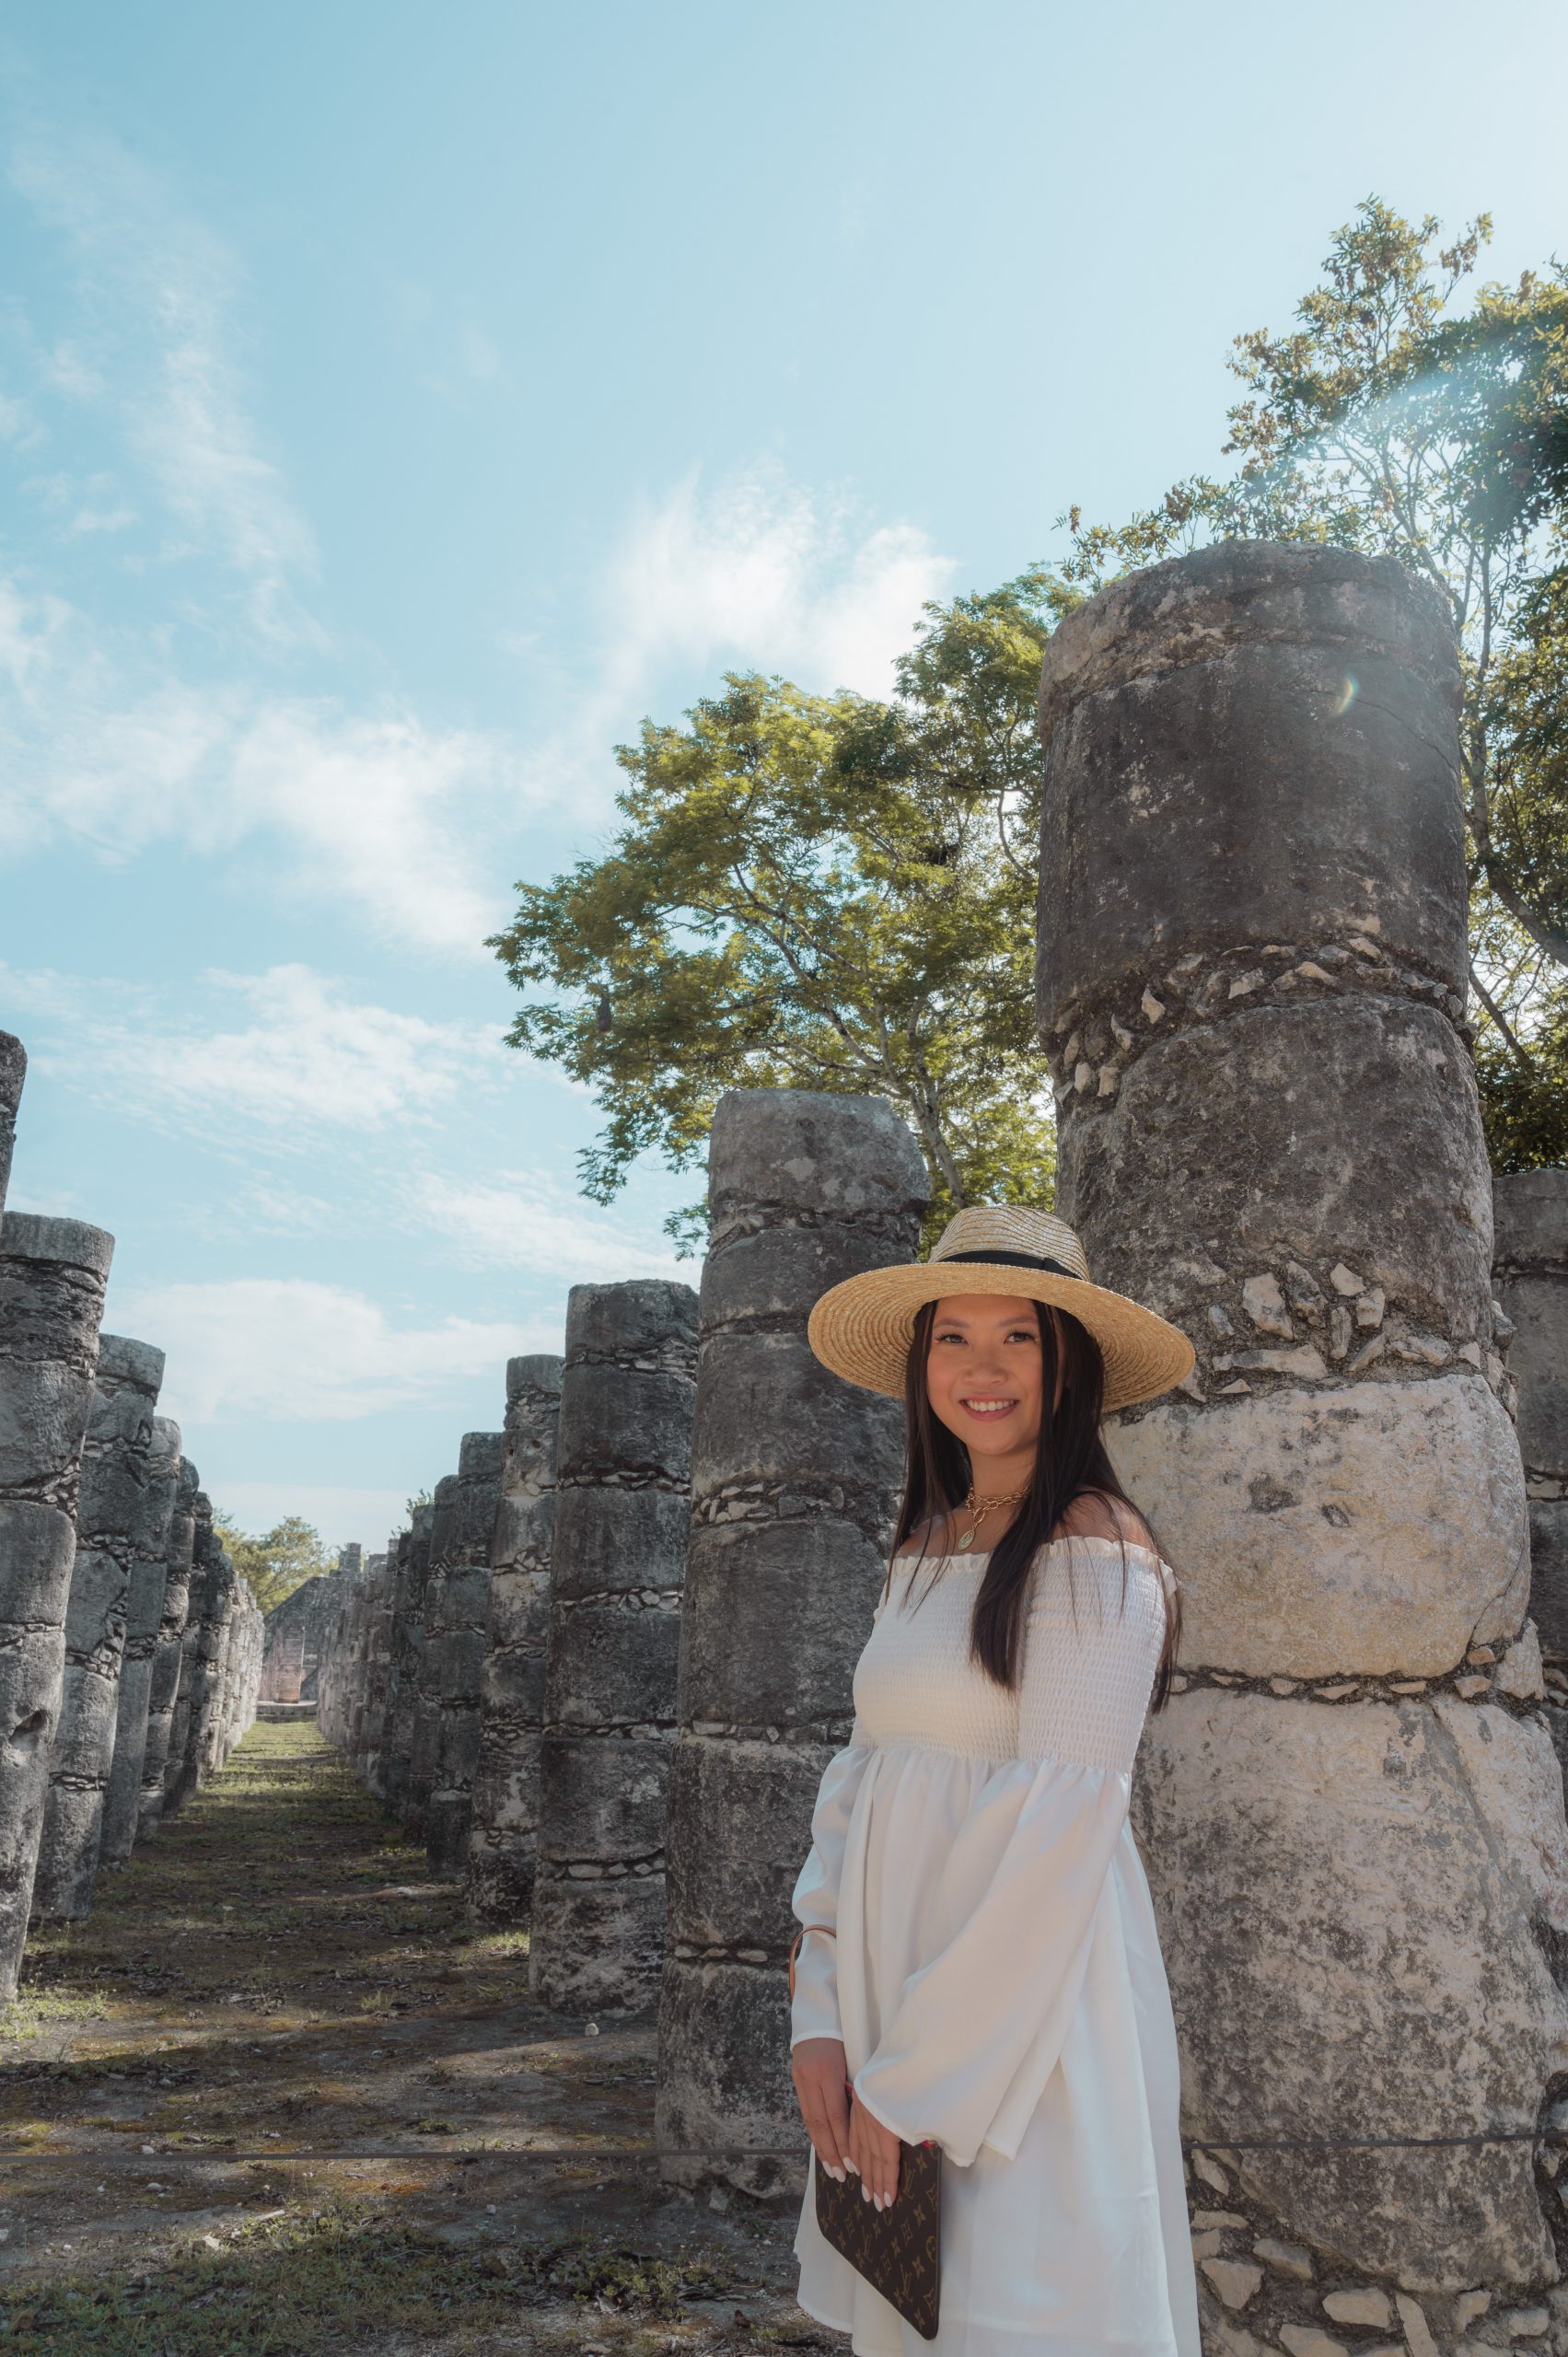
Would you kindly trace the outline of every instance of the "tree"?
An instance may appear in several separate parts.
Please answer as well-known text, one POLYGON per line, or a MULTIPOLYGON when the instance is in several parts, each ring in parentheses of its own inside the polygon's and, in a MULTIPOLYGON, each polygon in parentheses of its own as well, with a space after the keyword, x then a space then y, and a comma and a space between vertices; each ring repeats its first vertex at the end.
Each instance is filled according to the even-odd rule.
MULTIPOLYGON (((927 612, 889 700, 808 694, 781 679, 734 673, 679 726, 645 722, 637 745, 619 748, 621 825, 608 852, 540 886, 522 882, 516 922, 492 942, 515 984, 551 991, 518 1012, 509 1039, 593 1087, 603 1130, 579 1159, 586 1193, 610 1201, 638 1155, 656 1149, 679 1170, 703 1156, 715 1099, 732 1086, 881 1092, 900 1108, 923 1149, 939 1215, 980 1197, 1050 1201, 1053 1165, 1048 1076, 1035 1034, 1032 969, 1039 787, 1034 704, 1052 588, 1039 573, 927 612)), ((697 1207, 666 1224, 683 1244, 701 1234, 697 1207)))
POLYGON ((1088 526, 1070 511, 1071 552, 1059 575, 1060 595, 1085 597, 1114 575, 1214 537, 1306 539, 1390 554, 1441 590, 1454 614, 1466 676, 1461 758, 1472 895, 1471 965, 1478 1011, 1478 1060, 1490 1145, 1500 1168, 1568 1158, 1568 268, 1525 273, 1515 285, 1480 284, 1467 311, 1454 308, 1492 231, 1484 215, 1447 247, 1434 218, 1411 224, 1373 196, 1334 238, 1322 282, 1302 300, 1291 332, 1238 337, 1230 364, 1247 393, 1229 412, 1230 479, 1192 476, 1122 527, 1088 526))
POLYGON ((327 1574, 333 1567, 318 1530, 299 1516, 287 1516, 264 1534, 245 1535, 227 1515, 214 1512, 214 1532, 233 1561, 236 1571, 245 1577, 262 1613, 269 1612, 310 1579, 327 1574))

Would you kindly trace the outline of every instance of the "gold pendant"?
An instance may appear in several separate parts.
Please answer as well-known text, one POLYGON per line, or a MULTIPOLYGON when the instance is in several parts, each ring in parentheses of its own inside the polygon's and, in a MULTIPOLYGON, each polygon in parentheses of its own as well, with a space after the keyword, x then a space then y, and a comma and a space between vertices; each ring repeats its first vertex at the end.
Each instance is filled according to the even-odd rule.
POLYGON ((978 1526, 973 1526, 960 1539, 958 1543, 961 1550, 969 1550, 972 1545, 978 1526))

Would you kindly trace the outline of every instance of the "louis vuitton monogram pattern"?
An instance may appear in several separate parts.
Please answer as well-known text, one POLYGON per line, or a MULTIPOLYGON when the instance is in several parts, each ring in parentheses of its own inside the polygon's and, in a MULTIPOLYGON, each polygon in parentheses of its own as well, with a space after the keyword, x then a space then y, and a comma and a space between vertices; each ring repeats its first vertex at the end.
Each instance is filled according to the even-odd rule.
POLYGON ((927 2340, 935 2339, 938 2328, 939 2280, 940 2147, 935 2143, 913 2145, 900 2141, 898 2192, 890 2208, 880 2211, 863 2198, 858 2179, 849 2176, 842 2185, 814 2166, 817 2223, 825 2240, 927 2340))

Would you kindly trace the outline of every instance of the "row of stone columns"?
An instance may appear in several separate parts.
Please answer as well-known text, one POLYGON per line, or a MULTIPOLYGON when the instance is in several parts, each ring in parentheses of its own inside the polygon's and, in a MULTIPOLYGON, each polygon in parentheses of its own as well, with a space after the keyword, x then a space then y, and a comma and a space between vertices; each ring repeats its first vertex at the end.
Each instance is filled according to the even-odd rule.
MULTIPOLYGON (((0 1033, 0 2001, 15 1994, 29 1921, 77 1921, 88 1912, 99 1868, 123 1864, 162 1815, 187 1614, 188 1516, 180 1511, 197 1477, 183 1462, 179 1426, 156 1413, 164 1354, 145 1342, 99 1332, 113 1239, 84 1223, 3 1211, 26 1059, 18 1041, 0 1033), (155 1759, 156 1807, 145 1782, 155 1759)), ((248 1723, 260 1667, 261 1614, 231 1572, 200 1626, 205 1674, 192 1750, 175 1754, 175 1781, 186 1788, 221 1763, 248 1723)))
MULTIPOLYGON (((1568 1221, 1562 1172, 1500 1181, 1495 1231, 1469 1034, 1456 650, 1441 604, 1390 563, 1336 551, 1227 545, 1116 586, 1060 627, 1046 661, 1039 1014, 1058 1093, 1061 1212, 1082 1235, 1098 1278, 1160 1308, 1193 1339, 1198 1364, 1180 1392, 1117 1418, 1112 1453, 1185 1582, 1185 1633, 1172 1701, 1147 1730, 1134 1799, 1182 2038, 1184 2116, 1209 2340, 1220 2351, 1342 2357, 1356 2332, 1400 2331, 1412 2357, 1549 2329, 1532 2298, 1559 2282, 1568 2044, 1568 1829, 1528 1604, 1532 1565, 1551 1688, 1568 1703, 1568 1221)), ((869 1621, 900 1470, 897 1409, 827 1378, 804 1343, 811 1301, 850 1271, 910 1254, 924 1203, 923 1167, 891 1110, 868 1101, 762 1092, 725 1098, 714 1120, 689 1483, 645 1386, 690 1382, 689 1310, 637 1286, 577 1288, 569 1307, 552 1494, 547 1458, 553 1379, 518 1383, 501 1474, 470 1863, 475 1910, 531 1907, 534 1991, 563 2008, 660 2000, 658 2139, 679 2175, 719 2168, 764 2191, 801 2150, 787 2068, 783 1961, 816 1775, 849 1724, 851 1668, 869 1621), (533 1863, 497 1868, 502 1801, 533 1863), (668 1637, 679 1619, 679 1677, 671 1741, 668 1637)), ((393 1659, 430 1641, 412 1579, 394 1601, 393 1659)))

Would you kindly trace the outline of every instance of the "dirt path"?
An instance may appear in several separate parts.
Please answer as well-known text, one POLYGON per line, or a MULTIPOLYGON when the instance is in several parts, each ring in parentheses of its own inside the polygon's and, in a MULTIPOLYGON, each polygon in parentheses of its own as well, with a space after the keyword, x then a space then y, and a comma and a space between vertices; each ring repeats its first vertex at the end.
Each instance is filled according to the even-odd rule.
POLYGON ((436 1883, 311 1727, 257 1725, 226 1770, 126 1872, 102 1878, 91 1920, 34 1941, 20 1999, 0 2024, 0 2334, 8 2349, 59 2357, 312 2357, 316 2351, 471 2352, 576 2350, 598 2357, 767 2345, 843 2350, 793 2306, 792 2220, 739 2201, 698 2207, 662 2188, 652 2162, 653 2026, 587 2026, 546 2014, 526 2001, 526 1935, 473 1932, 453 1885, 436 1883))

